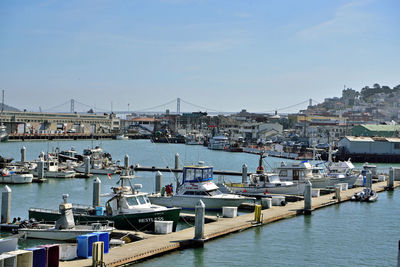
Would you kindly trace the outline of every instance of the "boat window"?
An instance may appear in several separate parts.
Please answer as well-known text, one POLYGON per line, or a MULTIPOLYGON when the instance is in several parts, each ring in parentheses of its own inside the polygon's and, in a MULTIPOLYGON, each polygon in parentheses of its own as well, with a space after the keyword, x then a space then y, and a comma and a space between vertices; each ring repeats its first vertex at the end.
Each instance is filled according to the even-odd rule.
POLYGON ((186 169, 186 180, 193 180, 194 178, 194 170, 192 169, 186 169))
POLYGON ((197 191, 196 190, 195 195, 208 195, 206 192, 202 191, 197 191))
POLYGON ((206 192, 211 196, 219 195, 223 193, 217 189, 209 191, 206 192))
POLYGON ((146 201, 143 196, 139 195, 141 196, 137 196, 138 201, 139 199, 140 204, 146 204, 146 201))
POLYGON ((150 203, 150 201, 147 196, 144 196, 144 198, 146 202, 146 203, 150 203))
POLYGON ((202 170, 200 169, 195 169, 195 179, 202 179, 202 170))
POLYGON ((185 194, 183 195, 194 195, 194 191, 187 191, 183 193, 185 194))
POLYGON ((279 176, 283 177, 287 177, 287 170, 282 170, 279 172, 279 176))
POLYGON ((138 201, 137 201, 136 197, 126 197, 126 200, 129 205, 132 206, 138 205, 138 201))

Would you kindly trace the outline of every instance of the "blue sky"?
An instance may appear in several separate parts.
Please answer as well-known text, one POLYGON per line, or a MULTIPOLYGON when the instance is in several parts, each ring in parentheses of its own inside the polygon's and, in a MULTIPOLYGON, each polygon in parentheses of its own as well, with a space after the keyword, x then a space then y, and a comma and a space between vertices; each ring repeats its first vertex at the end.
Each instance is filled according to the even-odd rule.
MULTIPOLYGON (((181 111, 203 111, 207 110, 265 112, 277 109, 282 112, 294 112, 306 107, 306 103, 287 110, 282 108, 303 102, 310 98, 320 102, 327 97, 340 96, 344 85, 359 90, 366 85, 377 83, 392 87, 400 84, 400 0, 388 0, 322 1, 318 0, 290 1, 181 0, 69 1, 36 1, 2 0, 0 6, 0 88, 5 90, 5 103, 23 109, 38 110, 39 106, 45 110, 74 98, 80 102, 98 108, 118 110, 129 110, 140 110, 166 103, 178 97, 187 102, 181 104, 181 111), (204 108, 197 108, 185 103, 192 103, 204 108)), ((175 110, 175 103, 158 108, 175 110)), ((70 110, 67 104, 63 109, 70 110)))

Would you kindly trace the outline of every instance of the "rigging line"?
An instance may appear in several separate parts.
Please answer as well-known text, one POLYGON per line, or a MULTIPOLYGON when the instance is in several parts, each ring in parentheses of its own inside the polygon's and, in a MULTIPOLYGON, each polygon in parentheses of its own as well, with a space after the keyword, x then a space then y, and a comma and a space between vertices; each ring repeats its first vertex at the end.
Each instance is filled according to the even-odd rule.
POLYGON ((312 101, 318 103, 316 104, 320 104, 322 103, 314 99, 312 99, 312 101))
POLYGON ((297 106, 304 104, 308 102, 308 100, 306 100, 300 103, 289 106, 282 108, 276 110, 283 110, 291 108, 297 106))
POLYGON ((193 106, 199 108, 215 112, 223 112, 221 111, 220 111, 213 109, 202 106, 197 105, 189 102, 182 99, 180 100, 185 103, 193 106))
POLYGON ((305 101, 289 106, 281 108, 274 109, 274 110, 265 111, 262 113, 268 113, 275 112, 275 111, 288 109, 296 106, 304 104, 308 102, 308 100, 305 100, 305 101))
POLYGON ((68 104, 70 101, 69 100, 63 103, 46 109, 43 109, 43 111, 47 111, 52 110, 56 108, 58 108, 68 104))
POLYGON ((154 110, 154 109, 162 107, 170 104, 176 102, 176 99, 174 99, 166 103, 159 105, 148 108, 143 109, 134 111, 135 112, 145 111, 150 110, 154 110))

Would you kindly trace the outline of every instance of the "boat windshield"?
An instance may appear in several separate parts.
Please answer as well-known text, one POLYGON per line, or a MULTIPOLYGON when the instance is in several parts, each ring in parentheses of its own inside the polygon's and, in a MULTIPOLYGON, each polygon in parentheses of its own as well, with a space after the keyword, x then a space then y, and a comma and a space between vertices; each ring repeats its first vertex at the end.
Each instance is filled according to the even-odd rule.
POLYGON ((137 197, 126 197, 126 199, 127 203, 131 206, 134 206, 139 204, 137 199, 135 198, 137 197))
POLYGON ((217 189, 215 189, 213 190, 207 191, 207 193, 211 196, 221 195, 223 193, 217 189))
POLYGON ((145 196, 140 195, 138 196, 137 197, 138 201, 139 199, 140 204, 146 204, 147 203, 145 198, 143 197, 145 196))

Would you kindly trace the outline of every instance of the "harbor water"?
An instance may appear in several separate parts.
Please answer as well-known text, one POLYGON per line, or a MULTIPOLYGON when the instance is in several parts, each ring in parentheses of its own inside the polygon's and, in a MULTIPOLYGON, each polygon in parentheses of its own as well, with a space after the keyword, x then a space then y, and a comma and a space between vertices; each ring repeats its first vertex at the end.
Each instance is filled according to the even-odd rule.
MULTIPOLYGON (((348 202, 318 210, 308 216, 300 216, 244 231, 207 242, 203 249, 189 249, 175 252, 138 263, 134 266, 170 266, 242 266, 247 264, 265 266, 394 266, 397 262, 397 244, 400 237, 400 190, 392 192, 382 192, 377 203, 362 203, 348 202)), ((37 158, 41 151, 48 152, 58 147, 62 150, 73 147, 79 152, 94 145, 99 145, 113 156, 113 160, 121 160, 122 166, 124 156, 129 154, 131 164, 138 164, 144 166, 173 167, 176 153, 180 154, 180 167, 202 161, 218 170, 241 171, 242 165, 246 163, 250 172, 255 171, 258 163, 258 156, 244 153, 231 153, 220 151, 213 151, 201 146, 193 146, 177 144, 154 144, 147 140, 104 140, 93 142, 89 141, 15 142, 0 143, 0 154, 4 157, 11 157, 19 161, 21 147, 25 145, 27 152, 27 161, 37 158)), ((50 179, 42 184, 9 185, 12 191, 11 217, 28 218, 28 208, 36 207, 57 209, 62 200, 61 195, 69 193, 69 201, 73 203, 92 204, 92 195, 93 179, 50 179)), ((142 172, 131 182, 143 184, 143 191, 154 192, 155 173, 142 172)), ((103 194, 109 192, 111 187, 116 185, 119 176, 115 175, 110 179, 106 176, 99 176, 102 182, 101 189, 103 194)), ((163 173, 163 184, 174 182, 174 175, 170 173, 163 173)), ((286 160, 267 157, 266 162, 272 166, 286 160)), ((216 180, 224 178, 233 181, 240 181, 242 177, 225 177, 215 176, 216 180)), ((387 171, 389 165, 378 165, 378 171, 387 171)))

